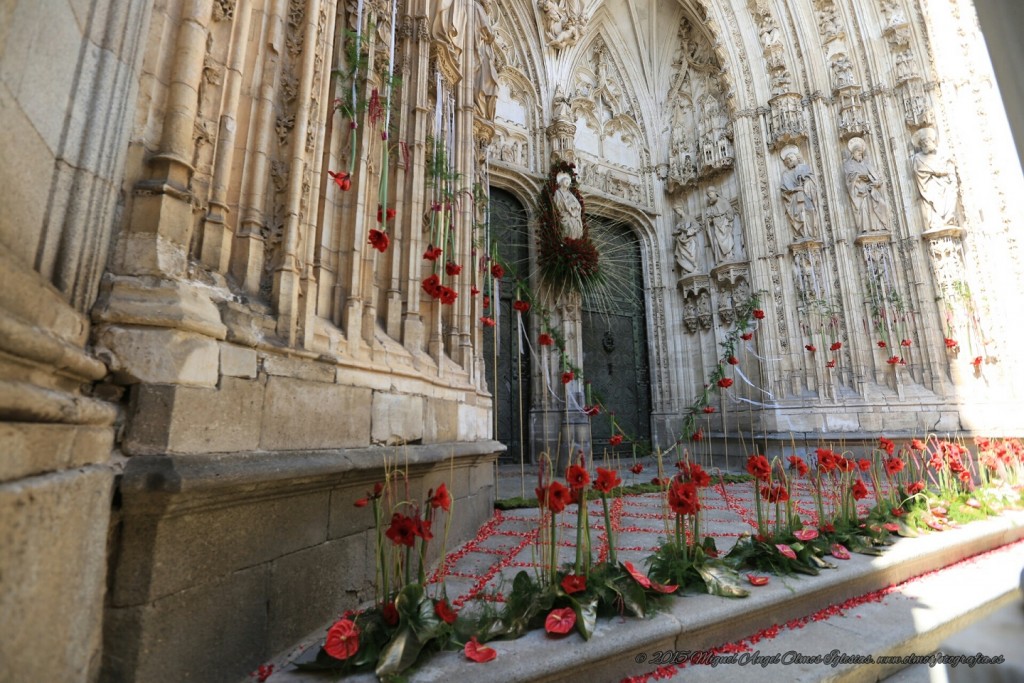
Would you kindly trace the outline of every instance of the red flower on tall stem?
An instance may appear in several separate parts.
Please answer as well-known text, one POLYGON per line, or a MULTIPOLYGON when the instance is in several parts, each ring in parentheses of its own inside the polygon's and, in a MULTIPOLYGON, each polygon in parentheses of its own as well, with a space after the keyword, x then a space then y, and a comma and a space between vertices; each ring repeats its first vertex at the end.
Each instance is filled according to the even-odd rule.
POLYGON ((748 341, 752 339, 753 335, 753 333, 744 333, 740 335, 740 338, 745 341, 748 341))
POLYGON ((869 492, 866 486, 862 480, 858 479, 854 482, 851 492, 854 499, 859 500, 866 498, 869 492))
POLYGON ((905 339, 901 340, 900 345, 903 347, 909 347, 912 345, 912 341, 909 339, 905 339))
POLYGON ((981 368, 980 367, 983 361, 983 357, 981 356, 977 356, 972 360, 971 365, 975 367, 975 369, 981 368))
POLYGON ((418 534, 419 530, 418 526, 412 518, 397 512, 393 514, 390 525, 385 534, 391 541, 397 545, 404 545, 408 547, 412 547, 418 534))
POLYGON ((351 619, 343 618, 331 626, 327 633, 324 650, 330 656, 338 660, 346 660, 357 653, 359 645, 359 629, 351 619))
POLYGON ((561 381, 563 384, 567 384, 571 382, 576 377, 572 371, 567 371, 562 373, 561 377, 561 381))
POLYGON ((571 465, 567 468, 566 475, 566 480, 571 489, 579 489, 585 487, 590 481, 590 476, 586 469, 580 465, 571 465))
POLYGON ((739 365, 739 361, 735 356, 732 356, 728 357, 727 362, 732 365, 739 365))
POLYGON ((431 261, 435 261, 439 258, 442 253, 442 248, 430 245, 424 253, 423 255, 423 259, 431 261))
POLYGON ((812 344, 808 344, 804 346, 806 350, 813 353, 816 352, 816 347, 812 344))
POLYGON ((674 482, 670 487, 668 493, 668 504, 675 514, 680 515, 695 515, 701 508, 698 495, 697 486, 692 482, 674 482))
POLYGON ((429 505, 434 509, 440 508, 446 512, 450 512, 452 500, 451 495, 447 489, 445 483, 441 483, 435 492, 428 492, 429 500, 429 505))
POLYGON ((494 263, 491 267, 491 272, 492 276, 496 279, 500 279, 504 277, 505 271, 503 267, 499 263, 494 263))
POLYGON ((600 492, 605 493, 609 493, 615 488, 621 485, 622 481, 616 471, 600 467, 596 467, 597 477, 593 487, 600 492))
MULTIPOLYGON (((638 462, 634 464, 631 468, 631 472, 635 474, 639 474, 643 472, 643 464, 638 462)), ((619 442, 621 444, 621 436, 619 442)))
POLYGON ((328 171, 329 177, 337 184, 341 191, 348 191, 351 187, 351 175, 347 172, 338 172, 328 171))
POLYGON ((385 216, 387 221, 394 219, 396 215, 396 210, 391 208, 386 209, 386 213, 383 207, 380 205, 378 205, 377 220, 380 224, 385 222, 385 216))
POLYGON ((569 503, 571 499, 571 493, 569 489, 559 482, 555 481, 551 485, 547 487, 546 496, 547 507, 554 513, 561 513, 569 503))
POLYGON ((948 338, 944 338, 944 342, 947 349, 956 349, 959 345, 955 339, 946 337, 948 338))
POLYGON ((879 448, 885 451, 889 456, 893 455, 895 448, 895 443, 891 440, 883 436, 879 440, 879 448))
POLYGON ((609 438, 609 445, 613 446, 617 446, 623 443, 623 436, 620 434, 615 434, 609 438))
POLYGON ((454 303, 458 295, 455 290, 444 285, 439 292, 439 298, 442 304, 450 305, 454 303))
POLYGON ((761 309, 755 309, 751 312, 754 318, 760 320, 765 318, 765 312, 761 309))
POLYGON ((523 300, 517 300, 513 302, 513 309, 518 312, 525 313, 529 311, 530 307, 530 302, 523 300))
POLYGON ((486 327, 496 327, 496 321, 492 318, 485 316, 480 318, 481 323, 486 327))
POLYGON ((719 379, 717 383, 718 387, 723 388, 728 388, 732 386, 733 382, 732 378, 726 378, 722 377, 724 378, 719 379))
POLYGON ((435 299, 439 297, 442 287, 439 276, 435 273, 424 279, 421 286, 424 291, 430 296, 435 299))
POLYGON ((830 351, 836 351, 842 348, 842 342, 836 341, 832 343, 830 347, 830 351))
POLYGON ((746 465, 746 471, 760 481, 769 481, 771 474, 771 467, 767 458, 763 455, 752 455, 748 457, 746 465))
POLYGON ((716 410, 714 406, 705 406, 702 411, 706 414, 712 414, 717 411, 716 410))
POLYGON ((809 472, 809 467, 803 459, 796 455, 791 455, 788 459, 790 463, 791 469, 795 470, 799 477, 805 476, 809 472))
POLYGON ((542 346, 550 346, 554 344, 554 339, 550 334, 546 333, 541 333, 538 337, 538 344, 542 346))
POLYGON ((455 276, 461 274, 462 266, 454 262, 450 261, 446 263, 445 270, 448 276, 455 276))
POLYGON ((368 241, 371 246, 382 253, 386 251, 389 245, 389 237, 384 231, 377 229, 370 229, 368 236, 368 241))
POLYGON ((886 474, 892 477, 904 469, 905 464, 902 459, 896 457, 892 457, 887 459, 884 463, 886 474))

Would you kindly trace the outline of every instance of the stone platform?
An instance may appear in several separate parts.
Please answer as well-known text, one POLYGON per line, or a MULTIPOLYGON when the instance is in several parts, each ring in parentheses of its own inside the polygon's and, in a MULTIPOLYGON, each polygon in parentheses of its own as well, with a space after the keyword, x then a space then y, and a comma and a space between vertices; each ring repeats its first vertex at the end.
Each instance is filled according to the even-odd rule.
MULTIPOLYGON (((752 588, 750 597, 739 600, 692 594, 668 601, 664 610, 647 619, 620 618, 600 621, 589 643, 575 633, 556 640, 537 630, 518 640, 491 642, 499 657, 486 665, 469 662, 461 652, 444 652, 410 675, 408 680, 423 683, 464 678, 481 682, 596 681, 643 680, 674 658, 664 653, 705 650, 722 646, 769 655, 795 650, 807 656, 826 655, 834 649, 850 654, 894 655, 930 653, 946 636, 1018 595, 1017 582, 1024 560, 1024 513, 1014 513, 914 539, 900 539, 880 557, 856 555, 816 577, 772 577, 768 586, 752 588)), ((516 572, 535 566, 538 511, 530 509, 496 514, 471 541, 449 554, 444 578, 452 604, 459 608, 482 594, 500 595, 516 572)), ((612 512, 619 558, 641 564, 657 548, 666 528, 660 495, 631 495, 615 502, 612 512)), ((903 667, 806 664, 767 671, 759 666, 689 667, 684 674, 662 669, 658 679, 726 675, 739 681, 760 678, 813 681, 826 679, 877 680, 903 667)), ((720 550, 728 551, 740 535, 754 528, 751 484, 718 484, 706 490, 705 521, 720 550)), ((337 676, 297 673, 286 663, 301 651, 321 643, 327 624, 276 660, 272 683, 289 683, 339 680, 337 676)), ((595 551, 603 560, 606 538, 599 500, 590 508, 595 551)), ((561 514, 561 560, 571 560, 575 511, 561 514)), ((797 512, 813 522, 813 505, 806 489, 798 489, 797 512)), ((367 674, 346 679, 362 683, 377 680, 367 674)))

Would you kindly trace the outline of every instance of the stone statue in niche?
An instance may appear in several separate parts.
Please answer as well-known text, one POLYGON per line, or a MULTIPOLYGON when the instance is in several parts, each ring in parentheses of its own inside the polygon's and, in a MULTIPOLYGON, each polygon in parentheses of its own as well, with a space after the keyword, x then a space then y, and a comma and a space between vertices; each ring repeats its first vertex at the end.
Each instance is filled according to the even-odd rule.
POLYGON ((781 43, 780 29, 774 18, 769 12, 763 15, 759 28, 759 33, 763 47, 765 50, 781 43))
POLYGON ((676 263, 682 275, 696 273, 698 269, 698 257, 696 236, 698 232, 698 224, 680 208, 675 208, 676 222, 673 233, 674 239, 674 254, 676 263))
POLYGON ((707 330, 711 329, 713 321, 712 315, 710 294, 706 291, 701 291, 697 299, 697 315, 699 324, 702 329, 707 330))
POLYGON ((457 54, 462 51, 466 22, 466 15, 463 2, 459 0, 438 0, 431 23, 431 37, 444 43, 457 54))
POLYGON ((574 45, 581 36, 580 15, 577 1, 571 0, 540 0, 539 5, 544 25, 544 32, 548 46, 558 50, 574 45))
POLYGON ((734 248, 734 223, 735 213, 729 201, 721 197, 718 192, 717 187, 712 185, 706 189, 707 206, 705 210, 705 223, 715 251, 716 261, 721 264, 732 260, 734 248))
POLYGON ((834 39, 841 33, 842 29, 837 15, 837 11, 834 4, 829 4, 818 10, 817 15, 819 31, 822 36, 827 41, 834 39))
POLYGON ((867 145, 861 137, 852 137, 848 143, 849 157, 844 161, 843 168, 847 189, 854 211, 854 221, 859 233, 883 232, 889 230, 889 206, 884 195, 885 183, 865 156, 867 145))
POLYGON ((846 54, 840 52, 835 58, 831 66, 833 74, 833 88, 836 90, 855 85, 855 79, 853 69, 853 65, 846 54))
POLYGON ((796 146, 791 145, 782 149, 781 156, 787 169, 783 172, 780 190, 784 201, 786 214, 795 242, 818 237, 818 186, 810 167, 803 160, 799 150, 796 146))
POLYGON ((582 208, 580 202, 570 190, 571 178, 568 173, 559 173, 556 178, 558 186, 554 194, 554 203, 557 213, 563 239, 581 239, 583 234, 582 208))
POLYGON ((926 230, 936 230, 959 225, 957 213, 958 197, 958 188, 955 170, 948 158, 938 152, 937 130, 927 127, 919 130, 913 136, 912 141, 916 150, 912 157, 912 165, 916 183, 921 199, 921 204, 926 230))
POLYGON ((495 37, 492 29, 489 15, 491 8, 491 0, 477 0, 474 4, 473 14, 475 33, 476 67, 474 80, 475 110, 477 116, 487 121, 494 121, 498 90, 498 73, 494 48, 495 37))

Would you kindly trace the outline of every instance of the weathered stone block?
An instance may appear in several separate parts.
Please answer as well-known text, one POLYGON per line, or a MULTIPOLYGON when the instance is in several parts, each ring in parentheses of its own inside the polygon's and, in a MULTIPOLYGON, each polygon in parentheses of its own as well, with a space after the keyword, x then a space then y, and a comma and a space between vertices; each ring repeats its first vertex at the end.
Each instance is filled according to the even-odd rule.
POLYGON ((368 445, 370 437, 371 390, 306 381, 283 377, 269 377, 267 384, 261 427, 260 448, 267 450, 288 450, 338 448, 368 445))
POLYGON ((213 508, 204 507, 157 519, 146 515, 124 515, 121 552, 115 572, 113 602, 115 606, 130 606, 154 600, 240 570, 325 541, 327 537, 328 491, 322 490, 299 495, 260 500, 213 508))
MULTIPOLYGON (((368 508, 356 508, 354 504, 356 500, 367 497, 368 492, 372 491, 373 483, 368 480, 365 484, 331 490, 329 532, 329 537, 335 539, 349 536, 373 529, 373 515, 368 508)), ((383 481, 383 472, 381 472, 378 481, 383 481)))
POLYGON ((824 415, 825 422, 825 426, 828 431, 841 432, 857 431, 861 426, 856 413, 847 412, 831 412, 824 415))
POLYGON ((225 376, 247 378, 255 378, 257 374, 258 361, 255 349, 241 347, 231 344, 221 343, 220 348, 220 375, 225 376))
POLYGON ((424 443, 435 443, 453 441, 457 440, 459 432, 459 405, 455 402, 436 399, 426 401, 426 421, 423 438, 424 443))
POLYGON ((296 358, 274 355, 269 355, 263 358, 263 370, 269 375, 288 377, 315 382, 334 383, 336 374, 336 366, 329 363, 320 362, 308 359, 296 358))
POLYGON ((224 377, 218 390, 166 385, 142 385, 134 389, 132 404, 133 417, 129 423, 124 445, 126 452, 137 454, 238 452, 258 448, 264 388, 261 381, 224 377))
POLYGON ((263 564, 221 577, 146 605, 124 608, 108 608, 105 614, 102 680, 111 683, 180 683, 184 681, 230 681, 242 679, 272 653, 265 647, 269 616, 267 608, 269 565, 263 564))
POLYGON ((98 663, 106 569, 106 550, 113 472, 101 466, 58 473, 0 485, 0 615, 0 681, 94 681, 98 663))
POLYGON ((470 441, 488 438, 491 432, 491 414, 488 409, 468 404, 458 404, 458 441, 470 441))
POLYGON ((3 452, 0 456, 0 482, 62 469, 86 466, 108 460, 113 446, 113 428, 102 427, 33 423, 0 423, 0 441, 3 445, 3 452))
POLYGON ((376 565, 374 559, 375 540, 372 534, 365 532, 292 553, 271 563, 270 576, 268 650, 274 653, 283 650, 344 610, 357 608, 362 600, 372 598, 376 565))
POLYGON ((371 442, 392 445, 422 440, 424 431, 424 399, 419 396, 400 395, 378 392, 373 392, 371 442))
POLYGON ((97 342, 97 354, 106 360, 117 380, 126 383, 174 384, 189 386, 212 387, 217 385, 220 355, 217 341, 208 337, 184 331, 151 327, 106 327, 100 332, 97 342))

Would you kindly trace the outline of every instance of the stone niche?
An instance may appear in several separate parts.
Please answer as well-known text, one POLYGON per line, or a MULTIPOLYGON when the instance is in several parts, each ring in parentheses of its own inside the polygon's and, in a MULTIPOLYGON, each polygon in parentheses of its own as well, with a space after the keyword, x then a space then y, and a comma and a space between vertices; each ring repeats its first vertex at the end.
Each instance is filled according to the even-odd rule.
MULTIPOLYGON (((385 463, 408 472, 408 497, 419 501, 444 481, 454 496, 448 550, 471 538, 493 512, 496 458, 505 447, 495 441, 407 446, 212 455, 134 456, 125 467, 112 525, 111 581, 104 626, 103 680, 114 682, 178 683, 187 680, 238 680, 339 613, 373 598, 375 536, 372 509, 353 506, 382 478, 385 463)), ((430 559, 436 563, 443 534, 436 534, 430 559)))

